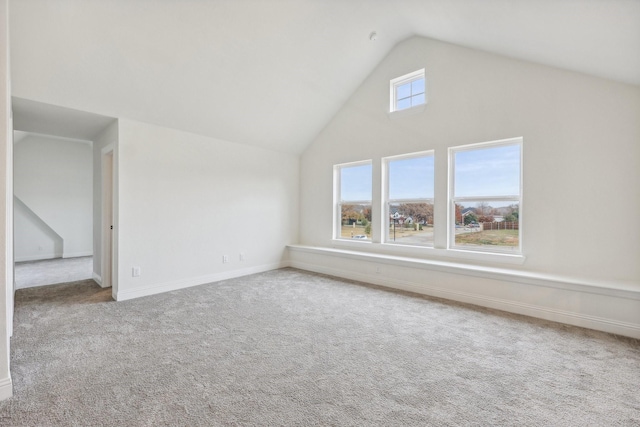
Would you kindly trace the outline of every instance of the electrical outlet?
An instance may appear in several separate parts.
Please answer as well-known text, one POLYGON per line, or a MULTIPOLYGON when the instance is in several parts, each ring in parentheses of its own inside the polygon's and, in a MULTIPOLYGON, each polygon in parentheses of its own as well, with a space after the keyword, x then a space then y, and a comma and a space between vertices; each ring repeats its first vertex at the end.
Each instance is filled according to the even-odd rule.
POLYGON ((223 263, 227 263, 229 262, 229 258, 228 255, 223 255, 222 260, 223 263))
POLYGON ((140 277, 141 275, 141 268, 138 266, 136 266, 132 268, 132 277, 140 277))
POLYGON ((242 251, 240 254, 239 252, 239 260, 240 262, 244 262, 245 260, 245 255, 242 251))

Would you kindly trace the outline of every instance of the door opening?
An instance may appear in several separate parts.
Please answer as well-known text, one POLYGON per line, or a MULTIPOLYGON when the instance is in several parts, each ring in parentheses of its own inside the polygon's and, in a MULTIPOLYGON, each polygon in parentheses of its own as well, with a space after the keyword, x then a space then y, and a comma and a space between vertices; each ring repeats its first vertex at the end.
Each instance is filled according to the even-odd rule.
POLYGON ((102 283, 102 287, 113 287, 113 180, 114 176, 113 169, 113 147, 106 147, 102 153, 102 247, 102 261, 101 265, 102 283))

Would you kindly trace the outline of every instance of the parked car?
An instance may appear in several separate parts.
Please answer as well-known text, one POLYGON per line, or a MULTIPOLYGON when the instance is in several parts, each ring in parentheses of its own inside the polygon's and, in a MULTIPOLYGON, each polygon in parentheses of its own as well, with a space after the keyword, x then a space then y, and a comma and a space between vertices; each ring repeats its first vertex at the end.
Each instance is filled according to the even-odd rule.
POLYGON ((367 239, 367 236, 365 235, 357 235, 353 236, 353 239, 367 239))
POLYGON ((481 226, 477 223, 475 223, 473 222, 469 224, 468 227, 473 228, 478 228, 481 226))

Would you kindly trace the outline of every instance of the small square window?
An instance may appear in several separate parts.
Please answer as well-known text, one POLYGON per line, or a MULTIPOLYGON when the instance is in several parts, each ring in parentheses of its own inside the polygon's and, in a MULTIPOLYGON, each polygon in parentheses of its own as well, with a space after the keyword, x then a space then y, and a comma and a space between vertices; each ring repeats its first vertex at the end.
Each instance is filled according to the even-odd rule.
POLYGON ((416 71, 394 79, 390 81, 390 112, 398 111, 425 104, 426 100, 425 70, 421 69, 416 71))

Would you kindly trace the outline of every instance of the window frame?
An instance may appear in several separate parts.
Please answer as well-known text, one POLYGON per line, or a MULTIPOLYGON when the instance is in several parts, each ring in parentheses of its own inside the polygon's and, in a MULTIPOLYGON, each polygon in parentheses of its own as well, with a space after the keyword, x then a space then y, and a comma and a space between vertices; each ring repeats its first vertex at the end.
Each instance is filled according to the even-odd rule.
POLYGON ((427 92, 427 83, 424 68, 412 72, 390 80, 390 113, 395 113, 417 109, 422 109, 428 103, 427 92), (420 79, 424 79, 424 103, 401 109, 396 108, 398 102, 397 95, 398 87, 408 83, 411 83, 420 79))
MULTIPOLYGON (((342 213, 341 208, 345 201, 351 204, 367 204, 372 206, 373 198, 373 159, 365 160, 333 165, 333 179, 334 183, 333 194, 333 240, 344 242, 371 243, 373 239, 351 239, 341 237, 342 218, 342 213), (371 174, 372 184, 370 200, 342 200, 341 187, 341 170, 345 168, 362 166, 365 165, 370 165, 372 170, 371 174)), ((372 213, 371 223, 375 222, 372 213)))
MULTIPOLYGON (((386 245, 401 246, 408 246, 418 248, 434 248, 434 242, 429 245, 405 243, 400 243, 390 240, 389 222, 390 214, 390 205, 393 203, 431 203, 435 213, 435 194, 436 190, 435 185, 435 149, 418 152, 410 153, 385 157, 381 159, 382 173, 382 209, 383 217, 381 222, 382 232, 382 243, 386 245), (390 182, 389 163, 395 161, 429 156, 433 158, 434 165, 433 180, 433 198, 428 198, 389 199, 390 182)), ((435 223, 434 225, 434 234, 435 232, 435 223)))
POLYGON ((524 144, 523 137, 516 137, 500 140, 492 141, 462 145, 448 148, 449 173, 448 194, 448 215, 449 221, 447 241, 447 249, 481 253, 504 254, 516 255, 521 256, 523 253, 523 235, 522 231, 523 217, 523 152, 524 144), (455 154, 459 152, 472 151, 480 149, 513 145, 519 145, 519 160, 520 164, 519 171, 519 194, 515 195, 483 196, 467 196, 455 197, 455 154), (513 202, 518 204, 518 246, 516 250, 508 249, 502 249, 498 247, 489 247, 462 245, 456 245, 455 240, 455 228, 456 224, 455 211, 455 206, 457 202, 513 202))

